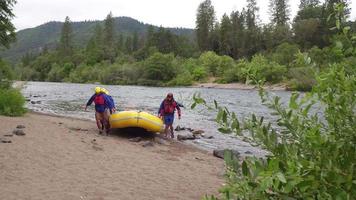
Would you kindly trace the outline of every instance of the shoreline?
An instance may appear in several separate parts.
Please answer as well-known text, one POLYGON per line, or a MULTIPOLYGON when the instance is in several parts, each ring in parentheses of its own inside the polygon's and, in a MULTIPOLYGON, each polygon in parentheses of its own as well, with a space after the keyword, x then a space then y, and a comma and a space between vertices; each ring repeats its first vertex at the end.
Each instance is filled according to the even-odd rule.
MULTIPOLYGON (((209 82, 207 83, 196 83, 190 86, 170 86, 167 88, 172 87, 195 88, 204 88, 225 89, 230 89, 249 90, 258 90, 257 86, 255 85, 249 85, 242 83, 228 83, 224 84, 218 83, 209 82)), ((266 84, 263 88, 267 90, 274 91, 288 91, 285 83, 279 83, 277 84, 266 84)), ((13 84, 13 87, 18 89, 22 89, 29 81, 17 81, 16 79, 13 84)), ((49 82, 52 83, 61 83, 82 84, 97 84, 102 85, 104 84, 98 83, 82 83, 62 82, 49 82)), ((113 85, 116 86, 129 86, 148 87, 154 87, 156 86, 135 85, 113 85)), ((31 82, 45 82, 43 81, 30 81, 31 82)))
MULTIPOLYGON (((230 89, 249 90, 258 90, 257 86, 255 85, 249 85, 241 83, 229 83, 225 84, 215 83, 198 83, 189 87, 196 88, 205 88, 224 89, 230 89)), ((287 91, 287 88, 285 84, 281 83, 277 84, 265 85, 263 88, 267 90, 274 91, 287 91)))
POLYGON ((10 135, 18 125, 25 125, 24 131, 27 135, 21 136, 14 135, 6 137, 12 143, 0 143, 0 199, 200 199, 206 194, 217 194, 219 189, 224 182, 224 164, 222 160, 203 150, 177 141, 147 138, 140 142, 132 142, 126 137, 116 132, 106 136, 99 135, 95 123, 90 120, 65 117, 31 111, 22 117, 10 117, 0 116, 0 138, 10 135), (148 146, 143 145, 150 142, 148 146))

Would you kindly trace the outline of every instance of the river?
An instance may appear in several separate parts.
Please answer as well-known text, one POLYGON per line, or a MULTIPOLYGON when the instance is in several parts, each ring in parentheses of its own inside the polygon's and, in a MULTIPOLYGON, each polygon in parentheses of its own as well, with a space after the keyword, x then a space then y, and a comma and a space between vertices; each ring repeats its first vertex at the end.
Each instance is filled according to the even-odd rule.
MULTIPOLYGON (((220 105, 225 106, 236 113, 239 119, 249 117, 253 112, 258 116, 263 116, 267 120, 273 119, 268 108, 262 105, 257 90, 219 89, 212 88, 162 87, 124 86, 112 85, 77 84, 69 83, 36 82, 29 82, 23 87, 22 92, 26 98, 32 100, 27 102, 27 108, 39 112, 94 120, 94 111, 93 106, 85 113, 83 107, 92 94, 95 86, 100 86, 105 87, 113 98, 119 111, 124 110, 137 110, 146 111, 156 115, 160 104, 168 92, 173 92, 175 100, 182 104, 186 107, 182 109, 182 120, 175 119, 174 126, 188 127, 205 131, 205 135, 213 136, 213 139, 198 139, 189 142, 199 147, 207 150, 216 149, 223 149, 228 148, 237 150, 242 154, 248 154, 261 155, 265 153, 260 149, 252 146, 231 135, 226 135, 222 134, 217 131, 217 125, 214 120, 216 116, 215 112, 207 110, 201 107, 191 110, 192 98, 195 93, 200 93, 203 98, 208 102, 213 103, 214 98, 220 105), (40 103, 31 104, 31 101, 36 102, 40 101, 40 103)), ((290 96, 290 92, 284 91, 273 91, 274 94, 280 96, 282 102, 287 102, 290 96)), ((176 135, 181 133, 177 131, 176 135)))

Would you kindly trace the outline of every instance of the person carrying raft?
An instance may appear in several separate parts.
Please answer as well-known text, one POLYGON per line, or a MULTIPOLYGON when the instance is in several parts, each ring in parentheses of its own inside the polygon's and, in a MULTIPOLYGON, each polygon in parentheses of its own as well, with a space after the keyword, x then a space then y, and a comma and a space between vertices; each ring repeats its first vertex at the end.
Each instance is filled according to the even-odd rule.
POLYGON ((164 119, 163 120, 165 125, 165 128, 164 133, 167 138, 168 136, 168 129, 170 129, 170 137, 173 138, 174 138, 173 124, 174 120, 174 114, 176 109, 178 112, 178 118, 181 119, 181 112, 180 107, 173 97, 173 93, 168 93, 166 97, 162 102, 159 109, 158 114, 159 117, 164 119))
POLYGON ((114 108, 113 104, 111 102, 110 98, 104 93, 102 91, 100 87, 95 87, 94 91, 96 92, 90 97, 85 107, 85 111, 86 111, 88 106, 90 106, 94 101, 95 107, 95 117, 97 126, 99 130, 99 134, 102 134, 104 130, 106 134, 108 134, 110 127, 109 125, 108 110, 113 110, 114 108))

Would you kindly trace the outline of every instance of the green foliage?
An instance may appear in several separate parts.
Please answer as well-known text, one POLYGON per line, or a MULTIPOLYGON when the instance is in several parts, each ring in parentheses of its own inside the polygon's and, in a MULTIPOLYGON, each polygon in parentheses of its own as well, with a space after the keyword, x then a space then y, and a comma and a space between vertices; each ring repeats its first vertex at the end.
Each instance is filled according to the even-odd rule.
POLYGON ((239 60, 239 61, 237 64, 226 70, 225 70, 221 80, 221 82, 225 83, 240 82, 245 82, 246 80, 246 78, 243 72, 246 68, 248 63, 246 60, 239 60))
POLYGON ((71 24, 69 17, 67 16, 65 19, 65 21, 62 28, 61 33, 59 48, 59 52, 61 56, 71 56, 73 52, 73 43, 72 38, 73 36, 71 24))
POLYGON ((3 0, 0 4, 0 11, 1 15, 0 22, 0 48, 2 47, 9 48, 10 43, 14 41, 15 39, 15 28, 11 21, 11 20, 14 16, 13 11, 12 12, 13 7, 16 2, 16 0, 3 0))
POLYGON ((211 36, 213 31, 215 20, 215 13, 214 8, 211 4, 211 0, 206 0, 200 4, 198 8, 196 20, 196 26, 197 42, 199 47, 201 51, 207 51, 211 49, 211 36))
MULTIPOLYGON (((293 93, 287 106, 282 105, 279 97, 271 97, 260 87, 261 101, 272 110, 272 114, 278 117, 276 123, 265 122, 263 117, 258 117, 254 115, 241 126, 235 114, 220 106, 215 102, 215 107, 218 111, 217 120, 221 127, 219 131, 226 133, 234 133, 255 145, 259 145, 271 153, 264 159, 252 157, 247 157, 241 162, 227 162, 227 184, 221 191, 224 199, 352 199, 356 194, 356 172, 355 168, 356 158, 356 138, 354 132, 356 128, 356 119, 355 115, 356 97, 354 93, 356 89, 356 75, 347 76, 342 66, 334 65, 330 71, 322 74, 318 77, 318 82, 311 93, 299 98, 299 93, 293 93), (323 114, 319 115, 310 109, 317 105, 323 114), (248 129, 248 134, 242 130, 248 129)), ((206 104, 204 100, 195 97, 195 104, 206 104)))
POLYGON ((272 55, 272 59, 273 61, 278 63, 278 64, 287 66, 289 67, 294 60, 295 58, 295 53, 296 55, 299 51, 298 45, 286 43, 283 43, 278 46, 277 47, 275 51, 272 55))
POLYGON ((23 115, 26 111, 25 107, 24 109, 25 100, 21 93, 18 90, 14 89, 9 89, 0 88, 0 115, 13 116, 19 116, 23 115))
POLYGON ((167 86, 189 86, 193 84, 193 76, 190 72, 186 71, 185 72, 179 73, 174 79, 167 83, 167 86))
POLYGON ((11 83, 11 81, 14 77, 14 73, 12 69, 11 69, 9 65, 0 59, 0 88, 9 88, 11 83))
POLYGON ((215 53, 211 51, 206 52, 202 53, 200 57, 199 58, 199 63, 204 67, 213 75, 217 75, 217 71, 218 67, 220 64, 220 57, 215 53))
POLYGON ((173 62, 172 62, 174 58, 172 54, 155 53, 147 59, 145 60, 143 68, 144 72, 144 78, 149 79, 147 80, 167 81, 171 80, 175 75, 176 73, 174 70, 173 62))
MULTIPOLYGON (((253 114, 250 120, 245 121, 243 127, 239 126, 235 113, 230 111, 226 108, 221 107, 214 101, 214 107, 207 105, 205 101, 198 96, 194 96, 192 108, 199 104, 205 105, 210 109, 214 108, 218 111, 217 120, 221 127, 219 130, 224 133, 234 133, 244 140, 267 150, 269 154, 264 158, 247 157, 240 163, 230 156, 226 154, 227 174, 227 184, 220 190, 224 199, 353 199, 356 195, 356 145, 356 136, 354 132, 356 128, 356 94, 356 74, 354 69, 347 74, 342 64, 332 64, 330 69, 320 73, 317 77, 317 83, 313 88, 311 93, 307 93, 302 97, 297 93, 292 93, 288 104, 281 103, 278 96, 272 97, 260 86, 259 92, 263 104, 272 110, 271 114, 278 118, 273 122, 266 122, 263 117, 259 117, 253 114)), ((341 54, 346 55, 347 50, 341 48, 341 54)), ((206 197, 206 199, 217 199, 214 197, 206 197)), ((293 69, 303 69, 305 67, 298 67, 293 69)), ((261 83, 257 79, 253 81, 261 83)), ((356 46, 352 46, 353 51, 356 46)))
POLYGON ((245 74, 251 78, 258 80, 264 80, 268 82, 275 83, 281 81, 287 71, 286 67, 273 62, 269 62, 264 56, 260 55, 255 55, 252 59, 250 63, 248 63, 246 68, 244 71, 245 74))

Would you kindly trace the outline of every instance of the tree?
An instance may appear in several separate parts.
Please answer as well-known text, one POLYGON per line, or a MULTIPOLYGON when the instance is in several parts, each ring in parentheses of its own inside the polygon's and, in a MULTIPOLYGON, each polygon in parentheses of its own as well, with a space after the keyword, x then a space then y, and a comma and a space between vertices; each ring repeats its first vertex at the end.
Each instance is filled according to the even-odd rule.
POLYGON ((9 47, 10 43, 14 41, 15 39, 15 28, 11 21, 11 20, 14 16, 13 12, 12 11, 13 7, 16 2, 16 0, 2 0, 0 4, 0 47, 10 48, 9 47))
POLYGON ((139 48, 139 42, 138 33, 136 32, 134 32, 133 36, 132 47, 133 51, 137 51, 139 48))
POLYGON ((300 3, 299 8, 300 10, 304 9, 308 7, 315 7, 320 4, 320 0, 301 0, 300 3))
POLYGON ((246 20, 247 28, 250 30, 255 29, 257 26, 258 17, 259 7, 258 8, 256 0, 247 0, 248 6, 247 4, 247 9, 246 20))
POLYGON ((219 52, 223 55, 227 55, 231 56, 231 52, 232 46, 231 48, 232 40, 232 27, 230 19, 226 14, 224 14, 221 21, 220 32, 220 50, 219 52))
POLYGON ((215 13, 214 8, 211 4, 211 0, 206 0, 200 4, 198 8, 196 20, 196 32, 198 45, 201 51, 204 51, 209 50, 211 45, 210 36, 214 28, 215 17, 215 13))
POLYGON ((64 56, 71 56, 73 53, 72 35, 72 29, 70 20, 68 16, 65 19, 65 21, 62 27, 61 34, 59 49, 59 53, 64 56))
POLYGON ((231 51, 232 57, 236 59, 240 57, 242 57, 244 50, 243 51, 244 41, 244 17, 242 13, 240 14, 237 10, 236 12, 232 12, 230 16, 231 22, 231 33, 232 31, 231 51))
POLYGON ((112 16, 112 15, 111 11, 107 16, 104 22, 104 58, 111 61, 111 63, 113 63, 116 55, 115 54, 115 45, 114 34, 115 36, 114 29, 114 20, 112 16))
POLYGON ((94 34, 88 42, 86 49, 87 59, 87 64, 93 65, 94 64, 103 60, 104 58, 103 52, 104 54, 103 47, 103 33, 102 28, 100 24, 97 24, 94 31, 94 34))
POLYGON ((283 26, 287 25, 289 18, 290 13, 289 9, 288 0, 270 0, 269 8, 271 15, 271 22, 276 25, 279 26, 283 26))

